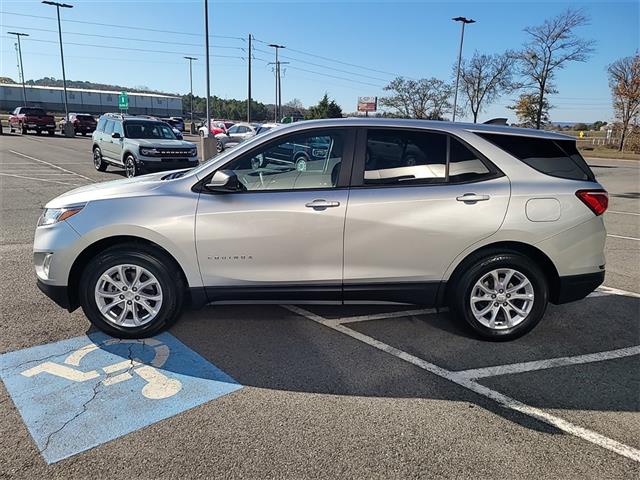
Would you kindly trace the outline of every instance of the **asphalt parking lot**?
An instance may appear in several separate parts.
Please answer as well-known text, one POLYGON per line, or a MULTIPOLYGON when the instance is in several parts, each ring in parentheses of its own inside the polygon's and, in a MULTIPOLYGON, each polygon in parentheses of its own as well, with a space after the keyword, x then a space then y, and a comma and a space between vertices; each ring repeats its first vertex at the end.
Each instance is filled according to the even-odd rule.
POLYGON ((124 177, 120 170, 94 171, 88 138, 5 135, 0 138, 0 329, 0 478, 152 478, 165 477, 336 478, 636 478, 640 469, 640 162, 596 159, 588 161, 611 196, 605 219, 608 229, 606 286, 582 301, 549 308, 543 322, 526 337, 507 343, 489 343, 477 340, 453 323, 446 312, 406 306, 215 306, 188 313, 166 334, 150 342, 114 342, 91 329, 81 311, 64 312, 37 290, 31 263, 32 234, 41 209, 48 200, 76 186, 124 177))

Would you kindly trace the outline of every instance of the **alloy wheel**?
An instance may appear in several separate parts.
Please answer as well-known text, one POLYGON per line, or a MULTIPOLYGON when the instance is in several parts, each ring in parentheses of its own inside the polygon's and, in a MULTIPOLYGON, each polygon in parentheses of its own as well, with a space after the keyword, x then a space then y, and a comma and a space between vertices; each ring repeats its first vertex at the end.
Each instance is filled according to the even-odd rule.
POLYGON ((139 327, 152 321, 158 314, 162 306, 163 296, 161 285, 154 275, 146 269, 140 266, 131 264, 124 264, 111 267, 100 276, 95 286, 94 293, 95 301, 99 311, 106 321, 118 327, 139 327))
POLYGON ((478 322, 490 329, 501 330, 513 328, 523 322, 532 310, 534 303, 534 291, 532 283, 524 274, 516 270, 507 268, 500 268, 491 271, 483 275, 475 284, 471 290, 470 301, 471 311, 478 322))

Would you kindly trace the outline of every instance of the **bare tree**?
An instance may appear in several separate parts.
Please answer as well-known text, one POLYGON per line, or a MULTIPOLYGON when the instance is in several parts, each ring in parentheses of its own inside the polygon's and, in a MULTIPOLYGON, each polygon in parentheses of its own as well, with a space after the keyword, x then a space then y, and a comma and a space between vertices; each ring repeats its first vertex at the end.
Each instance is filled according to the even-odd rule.
POLYGON ((477 122, 478 114, 488 105, 505 93, 513 91, 518 86, 512 81, 513 73, 513 63, 512 54, 508 53, 491 55, 480 54, 476 51, 470 60, 463 59, 460 67, 461 73, 462 90, 466 96, 467 103, 473 115, 473 123, 477 122))
POLYGON ((522 75, 529 79, 529 83, 536 88, 536 94, 538 102, 536 128, 540 128, 545 95, 556 92, 553 80, 556 71, 565 67, 568 62, 585 62, 594 50, 595 41, 583 39, 575 34, 574 29, 589 24, 589 18, 580 10, 568 9, 563 13, 551 19, 547 19, 542 25, 524 28, 524 31, 529 35, 529 39, 524 48, 517 56, 520 62, 522 75))
POLYGON ((612 91, 614 109, 622 124, 622 130, 619 148, 620 152, 624 149, 624 144, 630 121, 636 117, 640 112, 640 54, 637 53, 632 56, 621 58, 608 66, 609 85, 612 91))
POLYGON ((388 97, 380 98, 381 106, 394 109, 396 115, 405 118, 428 119, 442 119, 445 114, 451 110, 451 103, 449 102, 453 89, 451 85, 441 80, 434 78, 414 80, 398 77, 383 89, 393 93, 388 97))

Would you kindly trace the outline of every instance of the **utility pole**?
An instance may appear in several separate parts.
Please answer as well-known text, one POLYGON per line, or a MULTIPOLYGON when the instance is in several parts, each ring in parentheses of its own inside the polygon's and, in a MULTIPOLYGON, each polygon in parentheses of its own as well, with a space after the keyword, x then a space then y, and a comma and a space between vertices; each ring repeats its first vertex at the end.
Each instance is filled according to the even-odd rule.
POLYGON ((210 69, 209 46, 209 33, 208 10, 208 0, 204 0, 205 40, 205 50, 206 72, 206 124, 207 132, 211 131, 210 130, 210 69))
POLYGON ((248 87, 247 110, 247 123, 251 123, 251 108, 252 94, 251 90, 252 84, 252 34, 248 34, 248 87))
POLYGON ((183 58, 189 60, 189 67, 190 89, 190 133, 195 133, 195 127, 193 121, 193 91, 192 68, 192 62, 197 59, 196 57, 184 56, 183 58))
POLYGON ((279 57, 278 53, 280 48, 286 48, 285 46, 276 44, 269 44, 268 46, 275 49, 275 92, 274 115, 274 122, 278 122, 278 114, 279 90, 279 57))
MULTIPOLYGON (((60 15, 60 8, 73 8, 73 6, 68 4, 51 1, 47 0, 43 0, 42 3, 56 7, 57 15, 60 50, 62 67, 65 115, 65 120, 68 120, 69 117, 66 82, 66 78, 64 60, 60 15)), ((67 121, 65 123, 65 136, 74 136, 73 125, 67 121)))
POLYGON ((278 93, 278 106, 279 118, 282 114, 282 88, 281 77, 282 79, 281 70, 281 65, 285 64, 289 64, 291 62, 286 62, 278 61, 277 66, 277 71, 278 93))
POLYGON ((457 100, 460 72, 461 61, 463 45, 465 25, 471 23, 475 23, 475 20, 462 17, 456 17, 451 20, 462 23, 460 44, 459 51, 457 66, 456 80, 454 98, 453 110, 452 121, 455 122, 456 116, 457 100))
POLYGON ((21 49, 21 45, 20 36, 29 36, 29 34, 18 32, 8 32, 8 34, 16 36, 17 40, 18 52, 20 73, 23 93, 23 102, 24 106, 27 106, 27 100, 25 82, 25 78, 23 68, 23 63, 21 49))

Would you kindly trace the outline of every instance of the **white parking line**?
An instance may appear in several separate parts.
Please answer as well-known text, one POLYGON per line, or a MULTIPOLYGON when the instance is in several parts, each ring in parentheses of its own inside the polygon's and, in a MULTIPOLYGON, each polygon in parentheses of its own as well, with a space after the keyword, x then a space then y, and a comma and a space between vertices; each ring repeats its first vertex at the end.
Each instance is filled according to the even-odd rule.
POLYGON ((628 296, 634 298, 640 298, 640 293, 633 292, 619 289, 602 285, 596 291, 589 295, 590 296, 614 295, 628 296))
MULTIPOLYGON (((343 317, 333 320, 327 320, 328 322, 332 322, 336 324, 341 324, 375 320, 382 320, 394 318, 397 318, 415 315, 423 315, 437 313, 439 309, 429 309, 410 310, 393 312, 360 316, 348 317, 343 317)), ((447 309, 440 309, 441 312, 447 309)))
POLYGON ((8 151, 12 153, 49 166, 51 167, 82 178, 87 180, 93 184, 94 180, 90 178, 85 176, 58 166, 49 162, 42 160, 36 158, 22 153, 11 150, 8 151))
POLYGON ((476 369, 472 369, 455 372, 460 376, 470 379, 475 379, 496 376, 540 370, 552 368, 596 362, 632 356, 640 354, 640 346, 634 346, 615 350, 575 356, 565 357, 504 365, 494 366, 476 369))
POLYGON ((625 215, 640 216, 640 213, 626 212, 609 210, 608 209, 607 213, 611 213, 616 214, 625 215))
POLYGON ((484 386, 456 372, 450 371, 347 327, 296 306, 290 305, 283 305, 283 307, 293 312, 364 343, 384 352, 452 382, 475 393, 495 401, 503 407, 520 413, 552 426, 568 434, 581 438, 586 441, 640 463, 640 450, 634 448, 590 430, 571 423, 561 418, 550 414, 541 409, 525 404, 508 396, 484 386))
POLYGON ((640 238, 630 237, 626 236, 622 236, 610 234, 607 234, 607 237, 609 237, 623 239, 636 241, 640 241, 640 238))
POLYGON ((59 184, 73 186, 79 186, 80 184, 64 182, 54 180, 50 180, 32 177, 20 175, 1 173, 0 171, 0 175, 25 179, 34 180, 50 183, 54 183, 59 184))

